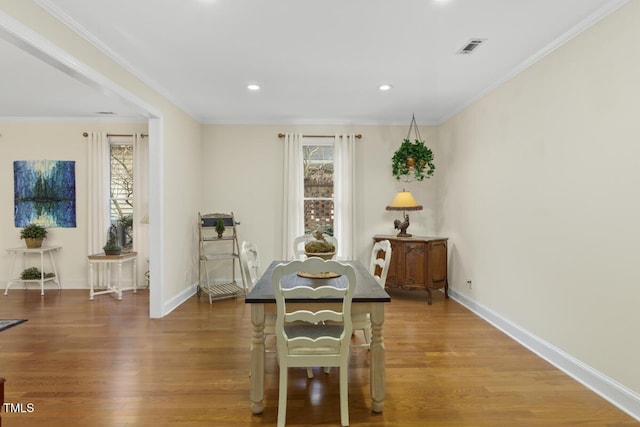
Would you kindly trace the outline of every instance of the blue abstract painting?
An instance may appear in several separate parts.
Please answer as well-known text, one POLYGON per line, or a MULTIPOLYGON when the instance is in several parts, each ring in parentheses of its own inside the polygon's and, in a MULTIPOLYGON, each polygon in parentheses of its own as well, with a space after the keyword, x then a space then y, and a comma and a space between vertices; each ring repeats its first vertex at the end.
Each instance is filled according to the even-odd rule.
POLYGON ((48 228, 55 227, 71 228, 76 226, 75 165, 75 161, 38 160, 40 161, 14 161, 14 210, 16 227, 23 227, 30 223, 36 223, 48 228))

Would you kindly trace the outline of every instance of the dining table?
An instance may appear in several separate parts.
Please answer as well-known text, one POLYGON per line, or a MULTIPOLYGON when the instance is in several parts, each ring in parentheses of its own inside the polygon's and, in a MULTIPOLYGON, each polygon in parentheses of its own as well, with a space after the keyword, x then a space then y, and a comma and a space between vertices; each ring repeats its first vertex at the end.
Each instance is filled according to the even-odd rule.
MULTIPOLYGON (((359 260, 338 261, 353 266, 356 274, 356 285, 352 300, 352 314, 361 313, 369 313, 371 325, 370 360, 370 379, 371 411, 376 412, 383 412, 385 389, 385 349, 383 335, 383 328, 385 304, 391 301, 390 296, 359 260)), ((274 268, 279 264, 289 261, 272 261, 255 285, 246 296, 245 303, 251 304, 251 324, 252 322, 250 381, 250 411, 255 414, 263 413, 264 408, 265 348, 265 336, 264 332, 265 314, 276 313, 276 302, 271 280, 274 268)), ((314 286, 318 281, 338 287, 346 288, 347 280, 344 276, 329 278, 308 278, 294 273, 281 278, 281 287, 286 288, 297 286, 314 286)), ((342 304, 341 300, 323 298, 315 300, 288 301, 297 304, 321 304, 328 309, 339 309, 342 304)))

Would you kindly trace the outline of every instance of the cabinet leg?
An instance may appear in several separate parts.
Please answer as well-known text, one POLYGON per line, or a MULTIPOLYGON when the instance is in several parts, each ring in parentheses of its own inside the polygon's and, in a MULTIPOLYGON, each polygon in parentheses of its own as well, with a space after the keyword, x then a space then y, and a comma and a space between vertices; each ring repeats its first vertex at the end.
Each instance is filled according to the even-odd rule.
POLYGON ((445 282, 444 291, 445 289, 445 298, 447 299, 449 298, 448 291, 448 279, 446 279, 445 282))
POLYGON ((432 305, 432 293, 431 289, 427 287, 426 292, 427 290, 428 298, 428 305, 432 305))

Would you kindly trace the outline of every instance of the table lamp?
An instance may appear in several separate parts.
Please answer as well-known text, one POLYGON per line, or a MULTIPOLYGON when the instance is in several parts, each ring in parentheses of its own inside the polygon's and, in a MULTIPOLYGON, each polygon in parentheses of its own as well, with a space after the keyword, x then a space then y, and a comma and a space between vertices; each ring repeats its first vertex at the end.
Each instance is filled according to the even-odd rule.
POLYGON ((409 217, 406 211, 420 210, 424 209, 422 205, 418 205, 415 199, 411 193, 403 189, 402 191, 397 193, 390 205, 386 206, 386 210, 403 211, 403 221, 396 219, 394 222, 394 228, 400 230, 396 237, 411 237, 411 234, 405 233, 409 225, 409 217))

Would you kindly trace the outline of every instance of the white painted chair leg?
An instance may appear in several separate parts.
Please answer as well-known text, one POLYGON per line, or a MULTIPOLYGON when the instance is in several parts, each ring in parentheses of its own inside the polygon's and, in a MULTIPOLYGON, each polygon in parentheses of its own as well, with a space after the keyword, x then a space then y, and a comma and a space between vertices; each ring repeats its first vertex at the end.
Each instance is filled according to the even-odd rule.
POLYGON ((370 346, 371 338, 370 328, 366 328, 363 330, 365 342, 367 346, 370 346))
POLYGON ((288 369, 285 367, 280 367, 279 402, 278 406, 277 427, 285 427, 286 419, 287 392, 288 374, 288 369))
POLYGON ((341 426, 345 427, 349 425, 349 418, 348 395, 348 369, 344 368, 340 368, 340 400, 341 422, 341 426))
POLYGON ((306 368, 307 370, 307 375, 308 379, 310 379, 314 378, 314 377, 313 373, 312 368, 308 367, 306 368))

